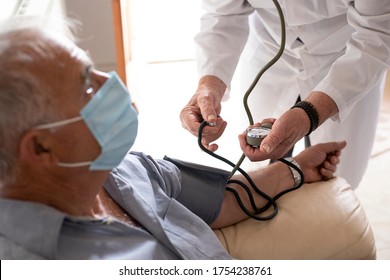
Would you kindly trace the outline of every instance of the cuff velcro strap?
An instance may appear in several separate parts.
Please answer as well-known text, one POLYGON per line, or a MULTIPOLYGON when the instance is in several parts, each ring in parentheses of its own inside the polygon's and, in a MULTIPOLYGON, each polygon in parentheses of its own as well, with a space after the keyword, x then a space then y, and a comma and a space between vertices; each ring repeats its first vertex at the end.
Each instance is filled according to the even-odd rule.
POLYGON ((304 110, 308 117, 310 121, 310 128, 308 133, 307 134, 308 136, 312 132, 318 127, 319 123, 319 117, 318 113, 316 109, 310 102, 306 101, 300 101, 296 103, 291 109, 296 108, 300 108, 304 110))

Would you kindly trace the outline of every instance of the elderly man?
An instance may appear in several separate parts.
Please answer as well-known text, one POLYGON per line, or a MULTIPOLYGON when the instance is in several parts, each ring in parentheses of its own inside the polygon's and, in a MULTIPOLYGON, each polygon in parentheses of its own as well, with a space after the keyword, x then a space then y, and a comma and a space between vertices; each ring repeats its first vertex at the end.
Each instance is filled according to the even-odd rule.
MULTIPOLYGON (((236 183, 226 183, 227 173, 210 168, 211 180, 195 184, 182 174, 178 160, 155 160, 142 153, 128 152, 136 138, 137 130, 137 115, 126 88, 115 73, 107 74, 96 70, 88 56, 64 35, 50 31, 45 27, 31 23, 22 27, 19 19, 0 27, 0 211, 0 259, 229 259, 230 257, 214 235, 212 228, 227 226, 247 218, 246 214, 240 209, 232 193, 224 191, 228 187, 235 190, 244 198, 243 191, 236 183)), ((306 183, 332 178, 339 161, 340 153, 346 142, 319 144, 306 150, 293 159, 300 165, 306 183)), ((250 174, 254 181, 266 195, 272 197, 294 186, 294 179, 288 166, 279 162, 250 174)), ((258 207, 264 206, 267 200, 255 192, 254 197, 258 207)), ((245 181, 241 175, 235 175, 234 179, 245 181)), ((243 198, 243 202, 249 207, 250 202, 243 198)))

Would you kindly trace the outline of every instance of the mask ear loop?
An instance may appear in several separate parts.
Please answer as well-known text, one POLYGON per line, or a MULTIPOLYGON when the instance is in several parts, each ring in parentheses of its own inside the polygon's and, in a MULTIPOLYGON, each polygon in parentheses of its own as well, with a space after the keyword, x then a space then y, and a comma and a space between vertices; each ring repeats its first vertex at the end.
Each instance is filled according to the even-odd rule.
POLYGON ((36 129, 42 130, 45 129, 50 129, 65 125, 79 121, 80 121, 83 119, 82 116, 79 116, 59 121, 51 123, 39 125, 34 127, 36 129))
MULTIPOLYGON (((216 158, 228 164, 233 167, 230 178, 238 171, 247 179, 253 190, 267 201, 267 204, 260 208, 256 206, 251 190, 242 181, 231 179, 226 183, 234 183, 239 185, 244 189, 248 196, 252 207, 255 214, 245 207, 237 191, 230 187, 226 187, 226 190, 232 192, 236 199, 241 209, 251 218, 261 221, 269 220, 275 217, 278 212, 278 207, 276 203, 276 200, 285 194, 301 187, 304 182, 304 176, 299 167, 288 161, 282 158, 278 160, 294 169, 300 174, 300 183, 292 188, 286 190, 278 194, 273 198, 267 195, 259 189, 250 177, 240 166, 245 158, 245 154, 242 155, 237 164, 235 164, 224 158, 210 151, 201 144, 203 128, 209 124, 204 120, 200 126, 198 132, 198 145, 203 151, 216 158), (273 208, 272 213, 264 217, 256 216, 263 213, 272 206, 273 208)), ((248 99, 254 88, 263 74, 274 64, 278 61, 284 52, 286 37, 285 22, 282 10, 277 0, 272 0, 278 12, 281 28, 281 41, 279 50, 275 57, 266 64, 258 73, 245 94, 243 100, 243 104, 248 117, 250 126, 254 124, 253 118, 248 105, 248 99)))

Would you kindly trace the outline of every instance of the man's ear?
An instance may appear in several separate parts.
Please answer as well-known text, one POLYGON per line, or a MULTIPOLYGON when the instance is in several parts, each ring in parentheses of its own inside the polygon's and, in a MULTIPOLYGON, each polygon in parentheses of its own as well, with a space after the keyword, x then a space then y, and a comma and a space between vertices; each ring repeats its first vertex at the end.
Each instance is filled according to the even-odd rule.
POLYGON ((30 130, 22 136, 19 147, 20 155, 22 160, 31 164, 42 164, 47 166, 52 165, 55 161, 53 154, 50 149, 50 137, 48 133, 44 131, 30 130))

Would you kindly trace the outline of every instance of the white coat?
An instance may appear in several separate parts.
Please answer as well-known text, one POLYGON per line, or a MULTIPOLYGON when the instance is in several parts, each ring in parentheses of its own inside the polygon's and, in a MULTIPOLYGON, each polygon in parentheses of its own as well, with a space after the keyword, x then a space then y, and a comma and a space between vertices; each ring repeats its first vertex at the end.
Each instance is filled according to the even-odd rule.
MULTIPOLYGON (((345 139, 348 143, 343 152, 337 174, 347 179, 354 189, 358 185, 365 171, 374 141, 379 108, 382 97, 382 87, 385 74, 390 65, 390 0, 279 0, 285 17, 287 34, 285 51, 281 59, 269 70, 263 76, 249 98, 250 108, 255 122, 268 117, 278 117, 292 106, 299 94, 303 100, 314 90, 324 92, 334 100, 340 112, 310 135, 312 144, 345 139)), ((198 70, 200 75, 213 75, 219 77, 229 88, 241 54, 242 67, 241 73, 244 93, 257 73, 278 51, 280 40, 280 22, 272 0, 202 0, 206 12, 201 21, 201 30, 196 37, 198 70)), ((230 94, 227 90, 226 97, 230 94)))

